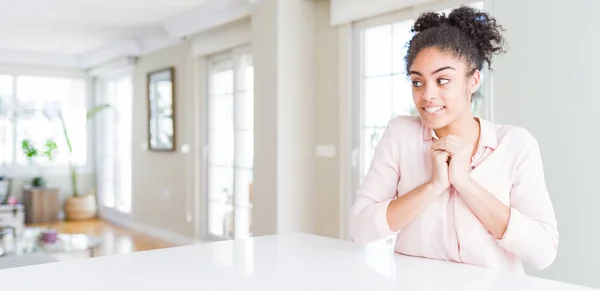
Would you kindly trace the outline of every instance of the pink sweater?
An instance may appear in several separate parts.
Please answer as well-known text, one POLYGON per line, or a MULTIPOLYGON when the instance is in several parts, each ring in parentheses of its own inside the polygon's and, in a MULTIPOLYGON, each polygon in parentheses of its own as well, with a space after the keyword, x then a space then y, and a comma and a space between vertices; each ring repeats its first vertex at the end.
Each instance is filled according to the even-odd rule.
POLYGON ((520 127, 499 125, 480 119, 481 129, 479 146, 472 160, 471 177, 511 209, 507 229, 502 239, 496 239, 477 218, 453 187, 439 197, 421 214, 402 230, 394 233, 387 224, 386 215, 387 207, 391 200, 408 192, 429 180, 431 176, 431 164, 430 147, 436 137, 433 131, 423 127, 418 117, 402 116, 390 121, 376 149, 370 168, 357 193, 357 198, 353 206, 351 221, 351 235, 357 243, 366 243, 396 235, 395 251, 402 254, 463 263, 524 273, 522 262, 530 263, 533 268, 544 269, 553 262, 557 252, 558 240, 557 225, 552 204, 545 183, 542 161, 537 141, 529 132, 520 127))

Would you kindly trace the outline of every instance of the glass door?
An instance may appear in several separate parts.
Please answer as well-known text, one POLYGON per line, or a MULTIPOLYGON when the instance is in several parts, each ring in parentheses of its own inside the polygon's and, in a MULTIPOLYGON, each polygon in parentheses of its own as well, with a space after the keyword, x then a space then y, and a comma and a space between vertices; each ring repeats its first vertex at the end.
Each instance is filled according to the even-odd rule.
POLYGON ((253 162, 254 148, 254 117, 253 74, 252 57, 247 49, 237 49, 214 56, 209 59, 208 122, 208 200, 208 239, 223 239, 242 238, 251 236, 253 162))
POLYGON ((98 121, 98 144, 97 148, 98 160, 98 191, 102 206, 116 210, 123 213, 131 213, 132 187, 131 181, 132 139, 131 135, 132 127, 133 101, 133 85, 131 76, 126 76, 108 79, 99 79, 98 86, 99 104, 110 104, 111 108, 102 112, 97 117, 98 121))

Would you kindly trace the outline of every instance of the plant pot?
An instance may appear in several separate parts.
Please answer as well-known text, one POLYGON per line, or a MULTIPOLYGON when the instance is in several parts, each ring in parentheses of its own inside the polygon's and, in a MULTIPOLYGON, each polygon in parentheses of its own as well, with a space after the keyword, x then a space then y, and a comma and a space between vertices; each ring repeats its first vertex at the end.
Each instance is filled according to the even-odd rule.
POLYGON ((58 239, 58 234, 56 230, 54 229, 48 229, 41 232, 41 241, 44 243, 51 244, 55 243, 58 239))
POLYGON ((95 195, 91 194, 87 194, 83 195, 76 196, 72 196, 67 199, 65 205, 65 212, 67 220, 81 220, 95 218, 97 213, 97 209, 95 195))

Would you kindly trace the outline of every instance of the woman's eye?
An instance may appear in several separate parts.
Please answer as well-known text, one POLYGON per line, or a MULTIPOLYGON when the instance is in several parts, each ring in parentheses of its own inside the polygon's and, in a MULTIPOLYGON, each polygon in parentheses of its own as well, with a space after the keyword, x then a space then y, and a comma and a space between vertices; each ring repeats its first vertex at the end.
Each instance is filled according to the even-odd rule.
POLYGON ((419 81, 413 81, 412 83, 414 87, 418 87, 422 86, 422 83, 419 81))
POLYGON ((448 84, 450 80, 448 79, 438 79, 438 84, 443 85, 447 84, 447 82, 448 84))

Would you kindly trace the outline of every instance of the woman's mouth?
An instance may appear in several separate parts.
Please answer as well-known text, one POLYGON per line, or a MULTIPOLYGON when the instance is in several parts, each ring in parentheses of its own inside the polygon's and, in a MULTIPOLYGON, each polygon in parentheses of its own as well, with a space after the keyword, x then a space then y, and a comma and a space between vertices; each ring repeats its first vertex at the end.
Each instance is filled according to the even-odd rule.
POLYGON ((447 108, 444 106, 436 106, 432 107, 429 107, 423 108, 425 112, 429 113, 430 114, 438 114, 444 111, 447 108))

